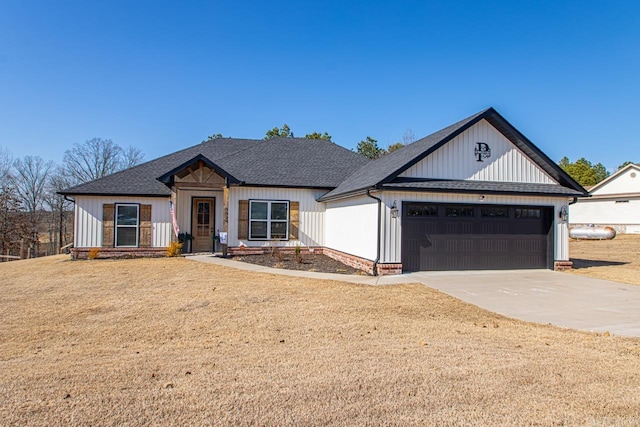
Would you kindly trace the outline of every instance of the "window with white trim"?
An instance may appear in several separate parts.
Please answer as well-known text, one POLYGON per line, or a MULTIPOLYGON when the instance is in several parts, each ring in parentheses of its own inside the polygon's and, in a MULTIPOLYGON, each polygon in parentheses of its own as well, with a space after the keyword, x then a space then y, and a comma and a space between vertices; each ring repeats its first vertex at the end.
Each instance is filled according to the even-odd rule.
POLYGON ((289 235, 289 201, 277 201, 249 200, 249 240, 287 240, 289 235))
POLYGON ((137 247, 139 243, 138 241, 139 233, 139 204, 116 204, 115 209, 115 214, 116 218, 115 223, 115 247, 137 247))

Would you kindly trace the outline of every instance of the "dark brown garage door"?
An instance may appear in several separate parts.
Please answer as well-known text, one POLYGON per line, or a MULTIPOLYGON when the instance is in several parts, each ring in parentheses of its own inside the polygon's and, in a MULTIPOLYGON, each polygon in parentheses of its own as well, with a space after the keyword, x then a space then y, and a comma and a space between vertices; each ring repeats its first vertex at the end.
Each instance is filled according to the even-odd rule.
POLYGON ((404 271, 449 270, 482 270, 551 268, 553 264, 553 207, 441 204, 404 202, 402 224, 402 262, 404 271))

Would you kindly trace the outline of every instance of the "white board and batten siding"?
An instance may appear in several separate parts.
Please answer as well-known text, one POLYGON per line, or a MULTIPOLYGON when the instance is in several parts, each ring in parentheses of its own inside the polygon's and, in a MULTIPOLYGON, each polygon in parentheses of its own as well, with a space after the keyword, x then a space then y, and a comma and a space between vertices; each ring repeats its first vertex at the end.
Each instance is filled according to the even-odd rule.
POLYGON ((485 120, 481 120, 427 157, 403 172, 399 177, 409 177, 504 182, 551 184, 556 183, 553 179, 506 138, 485 120), (478 142, 486 143, 491 150, 490 156, 482 161, 478 161, 474 153, 478 142))
POLYGON ((328 191, 326 190, 285 188, 248 187, 231 187, 229 194, 229 204, 228 245, 233 247, 242 245, 258 247, 274 245, 274 241, 238 240, 238 209, 240 200, 258 200, 299 202, 299 225, 298 240, 277 241, 277 245, 290 247, 299 246, 325 246, 325 240, 325 208, 324 204, 315 200, 328 191))
POLYGON ((152 227, 152 247, 166 247, 170 244, 172 231, 170 210, 168 197, 117 197, 95 196, 75 196, 75 223, 74 244, 76 248, 102 247, 102 226, 103 204, 109 204, 126 203, 151 205, 152 227))
MULTIPOLYGON (((381 254, 380 263, 400 263, 402 258, 401 253, 402 217, 402 202, 411 202, 456 203, 467 204, 549 206, 554 207, 554 221, 553 225, 555 234, 554 260, 568 260, 569 255, 568 250, 568 224, 559 219, 558 214, 560 208, 568 203, 568 199, 553 197, 486 195, 481 202, 479 195, 467 194, 404 192, 385 191, 372 194, 383 199, 381 246, 381 254), (391 218, 391 207, 395 201, 399 211, 399 218, 391 218)), ((372 227, 373 233, 377 230, 372 227)))
POLYGON ((377 231, 378 205, 376 200, 365 195, 356 197, 327 202, 325 215, 326 225, 326 247, 370 260, 375 260, 377 253, 377 231))

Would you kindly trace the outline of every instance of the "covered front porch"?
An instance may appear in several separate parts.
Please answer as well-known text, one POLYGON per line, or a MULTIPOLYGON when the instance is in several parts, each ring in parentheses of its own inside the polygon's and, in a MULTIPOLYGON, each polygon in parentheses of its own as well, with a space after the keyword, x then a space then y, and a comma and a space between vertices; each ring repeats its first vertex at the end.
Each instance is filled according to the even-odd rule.
POLYGON ((203 156, 197 156, 184 164, 162 176, 158 179, 171 189, 171 199, 175 210, 174 215, 179 229, 178 240, 183 243, 183 253, 193 253, 216 252, 222 251, 222 246, 219 241, 220 233, 228 231, 228 184, 234 179, 203 156))

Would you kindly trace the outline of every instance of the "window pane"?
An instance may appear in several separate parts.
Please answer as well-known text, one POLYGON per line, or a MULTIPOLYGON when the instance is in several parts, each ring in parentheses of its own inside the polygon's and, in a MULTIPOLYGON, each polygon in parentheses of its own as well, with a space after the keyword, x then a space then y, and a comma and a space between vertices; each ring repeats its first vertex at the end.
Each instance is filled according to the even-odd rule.
POLYGON ((536 208, 530 209, 516 208, 515 210, 515 214, 516 218, 520 219, 535 218, 540 218, 541 216, 541 210, 536 208))
POLYGON ((437 206, 427 205, 412 204, 407 206, 406 215, 411 217, 416 216, 438 216, 438 211, 437 206))
POLYGON ((196 235, 199 237, 205 237, 209 236, 210 231, 208 225, 197 225, 197 231, 196 235))
POLYGON ((271 238, 274 239, 286 239, 287 237, 287 222, 272 222, 271 225, 271 238))
POLYGON ((137 234, 137 227, 118 227, 116 230, 116 246, 136 246, 137 234))
POLYGON ((126 206, 119 205, 117 208, 117 225, 137 225, 138 210, 138 206, 126 206))
POLYGON ((506 218, 509 216, 508 213, 508 208, 504 207, 494 207, 492 208, 482 208, 481 212, 482 216, 482 217, 497 218, 506 218))
POLYGON ((198 202, 198 213, 209 213, 210 205, 210 203, 208 202, 198 202))
POLYGON ((267 215, 268 203, 266 202, 251 202, 250 217, 252 219, 267 219, 267 215))
POLYGON ((474 209, 470 207, 447 207, 445 213, 446 217, 473 217, 474 215, 474 209))
POLYGON ((286 220, 287 218, 287 204, 285 203, 280 203, 272 202, 271 207, 271 219, 274 220, 286 220))
POLYGON ((250 238, 255 239, 267 239, 267 221, 251 221, 250 225, 251 229, 250 234, 250 238))

